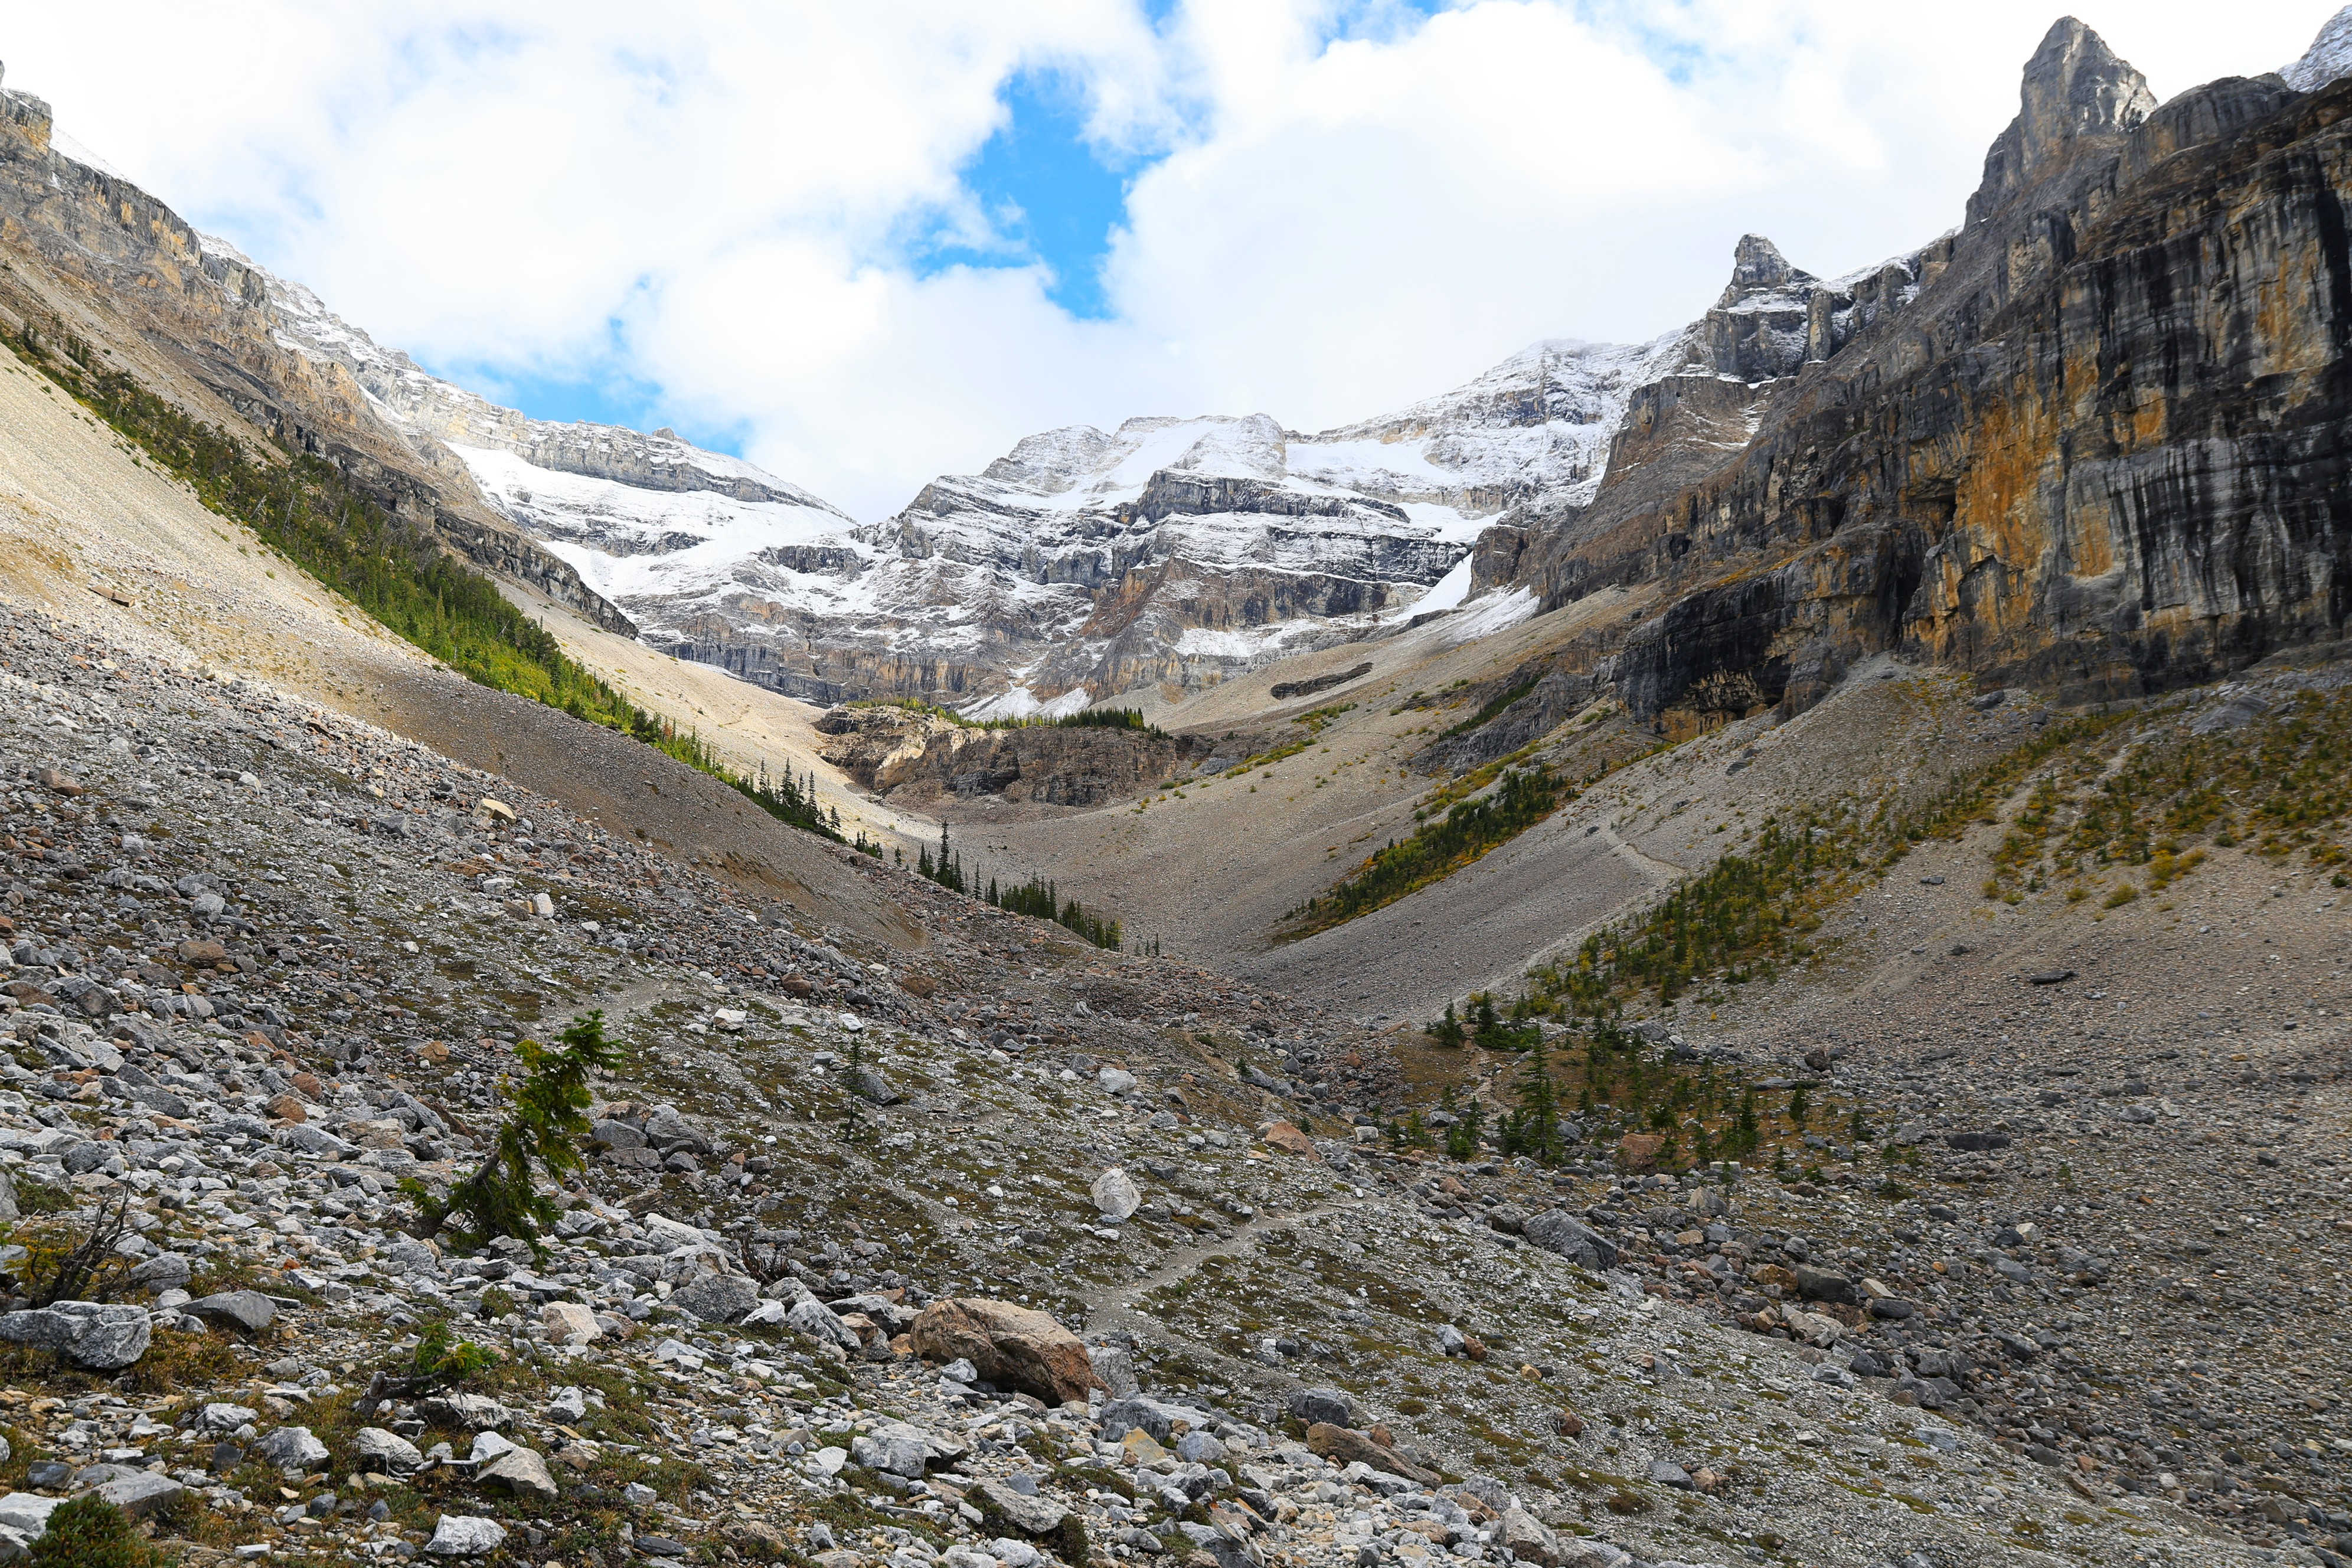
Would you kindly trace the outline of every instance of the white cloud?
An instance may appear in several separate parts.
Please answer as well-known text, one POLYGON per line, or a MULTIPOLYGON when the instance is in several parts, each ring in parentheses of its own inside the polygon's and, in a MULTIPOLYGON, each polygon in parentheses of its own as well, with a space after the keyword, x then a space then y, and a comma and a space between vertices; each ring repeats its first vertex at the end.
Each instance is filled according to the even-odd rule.
MULTIPOLYGON (((0 37, 12 84, 52 98, 64 128, 192 216, 297 279, 388 343, 504 379, 625 374, 654 384, 677 417, 742 431, 750 454, 868 518, 896 510, 932 473, 973 468, 1032 428, 1149 412, 1267 411, 1297 426, 1341 423, 1444 389, 1538 336, 1648 337, 1690 318, 1713 297, 1740 232, 1769 232, 1801 266, 1840 272, 1924 241, 1957 220, 1990 140, 2014 110, 2018 69, 2054 16, 2051 0, 1904 8, 1853 0, 1482 0, 1425 18, 1391 0, 1191 0, 1157 33, 1129 0, 1003 4, 583 0, 420 0, 401 6, 323 7, 283 0, 199 7, 135 0, 112 6, 24 8, 0 37), (1114 320, 1073 321, 1034 266, 916 275, 906 242, 940 226, 985 247, 992 222, 957 176, 1002 119, 998 92, 1020 68, 1055 68, 1087 87, 1094 134, 1145 163, 1106 276, 1114 320)), ((2083 13, 2167 95, 2217 74, 2270 69, 2298 53, 2326 15, 2324 5, 2102 0, 2083 13)))

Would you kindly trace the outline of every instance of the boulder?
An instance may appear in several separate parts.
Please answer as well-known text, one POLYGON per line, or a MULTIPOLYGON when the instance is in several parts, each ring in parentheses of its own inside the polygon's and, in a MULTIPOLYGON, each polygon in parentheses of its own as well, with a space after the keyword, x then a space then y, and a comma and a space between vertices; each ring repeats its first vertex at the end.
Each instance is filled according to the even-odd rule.
POLYGON ((668 1304, 708 1322, 734 1323, 740 1321, 759 1304, 758 1283, 740 1274, 709 1273, 676 1291, 668 1298, 668 1304))
POLYGON ((1360 1410, 1351 1397, 1337 1388, 1325 1387, 1297 1390, 1287 1400, 1287 1414, 1308 1426, 1322 1423, 1340 1426, 1354 1426, 1361 1422, 1360 1410))
POLYGON ((253 1408, 225 1402, 208 1402, 200 1408, 194 1422, 194 1429, 202 1435, 226 1436, 235 1433, 238 1428, 259 1419, 258 1412, 253 1408))
POLYGON ((1090 1359, 1097 1375, 1100 1378, 1110 1399, 1117 1400, 1130 1397, 1138 1392, 1139 1384, 1135 1373, 1132 1355, 1127 1349, 1113 1345, 1099 1345, 1090 1348, 1090 1359))
POLYGON ((1260 1129, 1259 1137, 1267 1146, 1282 1152, 1297 1156, 1319 1158, 1312 1140, 1291 1121, 1276 1121, 1260 1129))
POLYGON ((330 1458, 328 1447, 306 1426, 282 1426, 269 1433, 255 1444, 251 1451, 254 1457, 290 1472, 302 1473, 326 1468, 330 1458))
POLYGON ((186 1489, 180 1483, 158 1472, 141 1470, 103 1482, 95 1489, 95 1495, 133 1518, 147 1518, 167 1510, 185 1494, 186 1489))
POLYGON ((387 1430, 372 1426, 360 1428, 349 1444, 352 1469, 362 1474, 383 1474, 404 1478, 422 1467, 423 1456, 411 1442, 387 1430))
POLYGON ((1055 1405, 1086 1399, 1089 1392, 1102 1386, 1085 1343, 1047 1313, 998 1300, 954 1297, 931 1303, 918 1316, 909 1332, 914 1352, 938 1363, 968 1358, 983 1379, 1055 1405))
POLYGON ((1512 1508, 1505 1510, 1496 1542, 1509 1551, 1517 1562, 1541 1564, 1543 1568, 1559 1568, 1565 1557, 1559 1536, 1525 1509, 1512 1508))
POLYGON ((1044 1536, 1059 1531, 1066 1516, 1066 1510, 1046 1499, 1019 1492, 1003 1480, 991 1479, 981 1482, 973 1492, 982 1500, 982 1513, 992 1513, 1015 1529, 1032 1536, 1044 1536))
POLYGON ((1309 1450, 1343 1467, 1360 1461, 1376 1469, 1397 1475, 1427 1487, 1438 1486, 1443 1476, 1411 1463, 1362 1431, 1319 1421, 1308 1426, 1306 1440, 1309 1450))
POLYGON ((518 1496, 528 1495, 550 1501, 559 1496, 559 1489, 542 1457, 532 1448, 516 1447, 478 1468, 476 1479, 484 1487, 505 1489, 518 1496))
POLYGON ((922 1477, 929 1462, 930 1447, 924 1433, 904 1422, 885 1422, 871 1433, 856 1436, 850 1443, 851 1461, 866 1468, 911 1479, 922 1477))
POLYGON ((425 1546, 425 1552, 442 1556, 465 1557, 486 1555, 497 1550, 507 1539, 507 1531, 493 1520, 476 1516, 446 1515, 439 1516, 433 1534, 425 1546))
POLYGON ((541 1310, 542 1322, 551 1342, 582 1346, 602 1337, 602 1330, 593 1311, 585 1306, 576 1302, 556 1301, 544 1304, 541 1310))
POLYGON ((49 1514, 66 1500, 23 1492, 11 1492, 0 1498, 0 1528, 13 1531, 28 1538, 37 1538, 45 1531, 49 1514))
POLYGON ((1596 1272, 1615 1268, 1619 1260, 1618 1247, 1607 1238, 1562 1210, 1550 1210, 1530 1216, 1522 1223, 1522 1233, 1528 1242, 1596 1272))
POLYGON ((1132 1216, 1140 1205, 1141 1197, 1136 1184, 1120 1167, 1113 1166, 1102 1172, 1091 1184, 1090 1195, 1103 1219, 1114 1223, 1122 1222, 1132 1216))
POLYGON ((71 1364, 89 1370, 114 1371, 135 1363, 149 1347, 152 1328, 146 1311, 136 1305, 60 1300, 45 1309, 0 1313, 0 1338, 56 1353, 71 1364))
POLYGON ((804 1298, 790 1308, 785 1316, 785 1323, 797 1331, 825 1343, 829 1343, 853 1354, 862 1353, 862 1342, 855 1331, 829 1309, 813 1298, 804 1298))
POLYGON ((240 1290, 215 1294, 189 1302, 183 1310, 215 1326, 230 1328, 249 1334, 259 1333, 273 1322, 278 1310, 271 1299, 255 1290, 240 1290))
POLYGON ((465 1393, 456 1393, 422 1402, 420 1411, 427 1419, 440 1425, 457 1427, 468 1431, 479 1431, 505 1425, 514 1417, 499 1401, 486 1395, 465 1393))
POLYGON ((178 1252, 162 1252, 140 1261, 130 1272, 126 1279, 133 1289, 155 1291, 185 1288, 193 1275, 192 1259, 178 1252))
POLYGON ((1793 1271, 1796 1287, 1800 1294, 1807 1300, 1838 1303, 1851 1303, 1854 1298, 1853 1282, 1844 1275, 1801 1263, 1793 1271))

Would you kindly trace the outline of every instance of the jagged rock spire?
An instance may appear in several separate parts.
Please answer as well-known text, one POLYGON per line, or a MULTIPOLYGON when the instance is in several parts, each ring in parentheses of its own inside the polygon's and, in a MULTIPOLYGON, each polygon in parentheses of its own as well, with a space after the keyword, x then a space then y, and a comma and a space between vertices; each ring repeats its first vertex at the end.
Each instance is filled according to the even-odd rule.
POLYGON ((2067 162, 2081 143, 2113 142, 2146 120, 2158 104, 2142 74, 2116 56, 2095 32, 2074 17, 2065 16, 2054 23, 2023 69, 2020 113, 1989 150, 1982 185, 1969 202, 1969 222, 1972 225, 2000 205, 2008 195, 2067 162))
POLYGON ((1812 282, 1812 276, 1791 265, 1769 237, 1753 233, 1743 236, 1735 247, 1735 266, 1728 289, 1735 294, 1757 289, 1780 289, 1793 282, 1812 282))
POLYGON ((2023 71, 2021 119, 2026 171, 2031 175, 2040 164, 2078 138, 2127 132, 2156 109, 2157 101, 2141 73, 2114 54, 2095 32, 2070 16, 2055 23, 2023 71))

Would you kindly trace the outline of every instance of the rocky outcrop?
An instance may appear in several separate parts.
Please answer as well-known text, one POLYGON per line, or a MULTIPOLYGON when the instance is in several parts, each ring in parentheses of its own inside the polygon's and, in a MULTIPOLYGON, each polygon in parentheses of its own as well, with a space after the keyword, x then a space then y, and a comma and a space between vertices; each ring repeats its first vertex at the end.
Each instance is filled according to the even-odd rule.
POLYGON ((1075 807, 1093 805, 1141 794, 1192 765, 1204 742, 1120 728, 1039 724, 998 728, 977 728, 933 711, 877 703, 837 708, 817 721, 821 754, 872 791, 905 805, 950 798, 1000 797, 1009 801, 1075 807))
POLYGON ((29 94, 0 90, 0 326, 20 337, 50 342, 96 370, 128 374, 209 423, 246 434, 264 452, 273 447, 326 459, 371 500, 483 566, 528 584, 614 630, 633 630, 629 619, 589 587, 572 566, 510 524, 485 501, 462 464, 436 444, 413 442, 371 404, 367 392, 341 366, 308 356, 283 341, 265 276, 234 252, 208 241, 166 205, 125 180, 67 156, 53 146, 47 106, 29 94))
MULTIPOLYGON (((1613 668, 1617 691, 1635 712, 1671 724, 1810 704, 1864 653, 1891 648, 2081 697, 2144 690, 2226 672, 2288 642, 2340 637, 2352 604, 2352 513, 2344 458, 2352 426, 2352 279, 2344 208, 2352 185, 2352 85, 2299 96, 2275 78, 2216 82, 2158 109, 2137 73, 2071 18, 2054 26, 2026 68, 2019 116, 1994 144, 1962 230, 1902 264, 1917 278, 1818 358, 1748 394, 1668 379, 1637 394, 1591 505, 1517 513, 1480 552, 1486 580, 1530 584, 1554 606, 1612 584, 1643 584, 1659 606, 1626 627, 1613 668), (1743 416, 1753 434, 1725 444, 1743 416)), ((1766 311, 1758 330, 1721 340, 1747 368, 1778 369, 1792 351, 1793 312, 1766 311)), ((1803 279, 1743 242, 1732 288, 1803 288, 1803 279)))

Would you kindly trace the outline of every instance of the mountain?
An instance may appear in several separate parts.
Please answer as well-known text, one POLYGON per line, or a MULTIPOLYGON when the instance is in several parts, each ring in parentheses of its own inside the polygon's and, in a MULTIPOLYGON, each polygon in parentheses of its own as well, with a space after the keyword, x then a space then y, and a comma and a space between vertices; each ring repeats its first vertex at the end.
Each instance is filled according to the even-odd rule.
MULTIPOLYGON (((1634 348, 1560 340, 1535 344, 1458 389, 1397 413, 1310 436, 1285 429, 1268 416, 1131 418, 1111 434, 1078 426, 1029 437, 978 475, 934 479, 898 516, 872 527, 755 466, 658 432, 535 420, 429 374, 215 237, 195 236, 205 263, 231 277, 272 345, 358 387, 375 420, 570 571, 651 643, 796 697, 829 703, 849 696, 918 695, 957 702, 982 717, 1066 710, 1145 687, 1190 691, 1286 655, 1378 634, 1462 602, 1472 548, 1493 514, 1519 500, 1591 495, 1633 391, 1691 353, 1688 332, 1634 348)), ((1768 353, 1771 317, 1738 287, 1750 325, 1727 354, 1768 353)))
MULTIPOLYGON (((784 1562, 824 1568, 1413 1568, 2333 1563, 2352 1548, 2345 1473, 2347 918, 2352 647, 2342 640, 2344 401, 2352 395, 2352 99, 2327 41, 2286 73, 2153 104, 2136 73, 2070 22, 2041 49, 1961 229, 1880 266, 1824 280, 1748 236, 1714 306, 1646 348, 1546 344, 1415 410, 1310 437, 1253 416, 1052 433, 877 527, 675 437, 532 423, 424 375, 79 158, 56 162, 37 104, 0 102, 0 1198, 18 1246, 0 1279, 10 1406, 0 1557, 152 1534, 159 1555, 583 1564, 784 1562), (860 784, 937 806, 930 832, 870 854, 625 731, 457 674, 306 572, 231 478, 315 457, 415 528, 596 616, 595 574, 646 568, 645 616, 758 615, 749 559, 894 604, 896 679, 922 679, 922 644, 990 615, 1086 617, 1001 654, 973 636, 971 698, 1052 701, 1052 656, 1095 680, 1123 637, 1149 681, 1199 682, 1160 723, 988 728, 887 705, 828 717, 860 784), (1191 653, 1257 578, 1300 591, 1191 653), (253 448, 241 460, 155 412, 161 397, 253 448), (1251 670, 1282 637, 1356 639, 1251 670)), ((682 707, 740 748, 807 715, 697 666, 682 707)), ((361 563, 403 565, 320 479, 361 563)), ((548 619, 608 669, 644 652, 548 619)), ((853 650, 851 616, 802 624, 853 650)))
POLYGON ((1481 545, 1476 586, 1522 586, 1557 608, 1607 587, 1640 585, 1652 609, 1592 638, 1563 665, 1565 704, 1606 689, 1670 730, 1765 709, 1801 710, 1873 651, 1945 662, 1991 684, 2032 684, 2078 697, 2129 694, 2221 675, 2281 646, 2341 637, 2352 605, 2352 500, 2344 455, 2352 436, 2352 262, 2347 262, 2341 172, 2352 163, 2346 15, 2283 75, 2221 79, 2158 106, 2141 77, 2078 21, 2061 20, 2024 68, 2019 116, 1993 144, 1961 227, 1870 278, 1820 290, 1743 243, 1761 310, 1720 304, 1705 324, 1717 376, 1670 376, 1637 391, 1591 499, 1552 495, 1513 509, 1481 545))
POLYGON ((0 238, 9 264, 0 270, 0 331, 26 343, 55 342, 90 372, 130 377, 205 424, 330 462, 360 493, 482 566, 526 584, 612 630, 631 630, 629 620, 582 580, 575 569, 492 507, 453 452, 404 428, 341 362, 307 347, 281 308, 284 288, 227 247, 208 240, 163 204, 115 173, 58 146, 47 103, 29 93, 0 88, 0 238))

